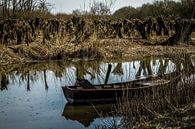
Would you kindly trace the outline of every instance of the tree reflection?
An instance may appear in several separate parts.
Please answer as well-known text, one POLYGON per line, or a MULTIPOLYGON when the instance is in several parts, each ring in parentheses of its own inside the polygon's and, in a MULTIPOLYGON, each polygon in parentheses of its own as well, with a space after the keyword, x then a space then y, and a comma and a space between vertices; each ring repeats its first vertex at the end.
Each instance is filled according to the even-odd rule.
POLYGON ((49 86, 48 85, 48 76, 55 81, 55 80, 59 79, 65 81, 62 83, 74 85, 75 79, 78 78, 84 78, 88 80, 93 83, 103 83, 105 79, 108 64, 112 64, 112 66, 115 66, 114 70, 110 73, 109 83, 121 81, 121 82, 125 81, 129 81, 133 79, 145 77, 151 75, 160 75, 168 73, 175 71, 181 71, 185 76, 189 76, 195 73, 195 67, 192 60, 191 55, 181 55, 179 56, 167 56, 166 58, 162 57, 151 58, 147 58, 143 60, 137 60, 126 62, 117 61, 113 60, 112 62, 108 61, 103 62, 99 61, 81 61, 73 62, 71 61, 43 63, 31 63, 15 65, 5 66, 0 68, 0 76, 1 90, 7 89, 7 86, 11 80, 13 84, 14 83, 19 83, 19 85, 23 83, 25 84, 27 91, 30 91, 32 84, 40 79, 40 77, 44 77, 43 78, 42 82, 45 87, 45 90, 48 90, 49 86), (72 83, 66 83, 70 81, 72 83))
POLYGON ((30 91, 30 72, 28 70, 27 77, 27 91, 30 91))
POLYGON ((87 73, 87 71, 88 67, 86 67, 86 63, 82 61, 79 61, 79 62, 75 64, 76 70, 76 77, 79 78, 84 79, 84 77, 87 73))
POLYGON ((97 74, 100 73, 100 62, 98 61, 87 61, 89 62, 85 61, 78 61, 80 62, 75 62, 74 65, 76 69, 76 76, 77 78, 81 78, 84 79, 86 75, 90 75, 91 76, 91 80, 95 79, 97 74))
POLYGON ((113 71, 112 73, 118 75, 123 75, 123 72, 122 63, 117 63, 117 65, 113 71))
POLYGON ((43 73, 44 78, 45 90, 47 91, 49 87, 48 86, 47 79, 46 70, 44 68, 43 73))
POLYGON ((8 86, 9 83, 9 79, 8 79, 6 74, 4 73, 3 72, 0 76, 0 84, 1 88, 0 89, 3 90, 8 90, 7 84, 8 86))
POLYGON ((189 54, 185 54, 187 55, 179 55, 174 57, 170 57, 173 62, 176 66, 176 70, 179 71, 180 71, 184 73, 185 73, 186 76, 188 76, 194 73, 195 73, 195 66, 193 65, 193 61, 191 59, 191 55, 189 54))

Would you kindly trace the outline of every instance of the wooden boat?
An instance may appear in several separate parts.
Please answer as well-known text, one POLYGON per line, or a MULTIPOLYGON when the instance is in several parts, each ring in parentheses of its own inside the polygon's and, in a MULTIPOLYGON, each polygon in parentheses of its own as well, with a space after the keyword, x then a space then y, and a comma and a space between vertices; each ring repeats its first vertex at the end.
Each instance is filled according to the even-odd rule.
POLYGON ((164 88, 164 86, 169 86, 173 85, 177 83, 181 76, 181 72, 173 72, 173 73, 161 75, 159 76, 149 76, 144 79, 139 79, 127 82, 119 83, 107 84, 97 85, 93 85, 88 81, 84 79, 78 79, 77 83, 73 86, 66 86, 62 87, 65 96, 68 102, 69 103, 73 104, 84 103, 100 103, 115 102, 117 101, 127 93, 128 93, 128 97, 131 97, 135 95, 138 96, 138 95, 142 95, 143 91, 145 93, 150 93, 155 92, 154 89, 158 89, 159 92, 159 88, 164 88))

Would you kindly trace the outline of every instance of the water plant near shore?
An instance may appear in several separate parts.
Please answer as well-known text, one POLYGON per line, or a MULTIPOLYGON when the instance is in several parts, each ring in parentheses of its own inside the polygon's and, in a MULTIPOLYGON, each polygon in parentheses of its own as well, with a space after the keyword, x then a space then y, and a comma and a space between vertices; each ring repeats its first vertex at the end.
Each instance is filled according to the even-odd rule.
POLYGON ((195 95, 194 97, 195 87, 195 77, 194 64, 188 62, 189 56, 184 55, 180 55, 179 58, 175 57, 174 61, 176 65, 175 70, 182 71, 182 77, 180 81, 166 88, 164 88, 162 92, 159 90, 154 90, 152 95, 146 95, 145 97, 141 97, 133 98, 130 100, 125 96, 117 105, 117 111, 120 116, 124 119, 121 122, 121 127, 128 128, 194 128, 195 126, 194 122, 195 118, 194 119, 195 111, 194 101, 195 95))

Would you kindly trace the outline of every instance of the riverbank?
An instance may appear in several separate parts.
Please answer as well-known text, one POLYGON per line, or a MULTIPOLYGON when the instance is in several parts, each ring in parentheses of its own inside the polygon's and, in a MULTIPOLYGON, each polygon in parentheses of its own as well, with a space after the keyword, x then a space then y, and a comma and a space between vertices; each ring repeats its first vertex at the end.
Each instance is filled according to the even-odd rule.
POLYGON ((187 105, 183 107, 174 109, 174 110, 167 112, 163 114, 159 114, 155 112, 152 112, 155 114, 154 118, 150 120, 146 120, 142 123, 137 124, 133 127, 136 128, 150 129, 155 128, 176 128, 191 129, 195 127, 195 122, 194 124, 195 119, 194 114, 195 116, 195 104, 193 103, 188 105, 187 105))
POLYGON ((13 45, 9 46, 1 45, 0 48, 0 65, 5 65, 15 63, 19 63, 39 61, 54 60, 71 60, 76 58, 79 59, 103 59, 107 60, 114 59, 119 59, 128 60, 144 58, 150 56, 175 55, 182 54, 195 53, 195 46, 192 45, 180 44, 172 46, 150 45, 144 45, 144 40, 128 39, 100 39, 102 40, 97 40, 79 43, 74 43, 70 42, 64 43, 44 43, 46 44, 36 42, 32 43, 28 46, 26 44, 18 45, 13 45))

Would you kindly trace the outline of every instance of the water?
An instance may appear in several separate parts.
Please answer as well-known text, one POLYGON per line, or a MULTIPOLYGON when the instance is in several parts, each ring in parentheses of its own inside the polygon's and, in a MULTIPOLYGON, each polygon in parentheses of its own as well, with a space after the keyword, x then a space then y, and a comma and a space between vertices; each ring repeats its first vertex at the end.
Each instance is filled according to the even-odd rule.
MULTIPOLYGON (((121 119, 120 117, 114 117, 111 112, 114 105, 95 105, 95 107, 91 106, 74 106, 67 104, 67 101, 62 92, 61 86, 68 85, 74 85, 77 77, 88 79, 93 84, 100 84, 104 83, 105 78, 108 66, 108 62, 98 61, 64 61, 62 62, 38 63, 33 63, 14 65, 6 66, 0 68, 0 129, 71 129, 81 129, 85 128, 89 129, 93 129, 105 124, 110 127, 113 122, 119 123, 121 119), (102 112, 107 117, 102 117, 98 112, 102 112)), ((108 83, 121 82, 133 80, 139 78, 143 78, 149 75, 156 75, 164 73, 170 73, 176 70, 181 66, 179 69, 183 69, 195 66, 195 56, 191 56, 187 64, 183 63, 177 64, 171 58, 151 58, 143 60, 138 60, 126 62, 120 61, 115 61, 109 62, 112 66, 112 71, 109 78, 108 83)), ((194 76, 192 72, 191 76, 194 76)))

